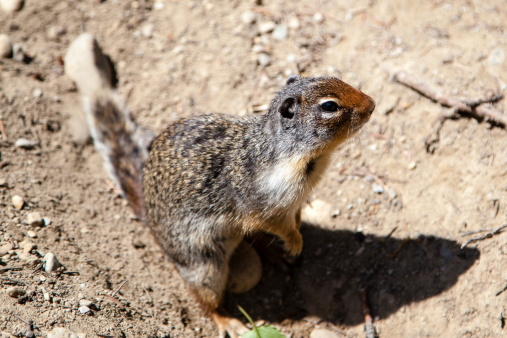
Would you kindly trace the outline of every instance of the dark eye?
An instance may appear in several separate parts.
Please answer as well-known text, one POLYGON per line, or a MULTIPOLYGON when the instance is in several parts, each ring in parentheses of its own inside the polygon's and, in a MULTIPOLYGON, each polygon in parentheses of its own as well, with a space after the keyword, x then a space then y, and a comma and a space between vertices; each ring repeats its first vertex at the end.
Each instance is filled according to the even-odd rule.
POLYGON ((337 103, 333 101, 329 100, 331 101, 327 101, 321 104, 321 108, 325 111, 329 112, 333 112, 337 111, 339 107, 337 103))

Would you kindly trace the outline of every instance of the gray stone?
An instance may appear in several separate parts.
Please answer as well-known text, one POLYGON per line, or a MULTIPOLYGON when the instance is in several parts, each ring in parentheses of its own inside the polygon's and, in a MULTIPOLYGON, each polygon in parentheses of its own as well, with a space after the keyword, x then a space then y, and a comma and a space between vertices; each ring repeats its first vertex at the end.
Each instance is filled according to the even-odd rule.
POLYGON ((258 56, 258 61, 259 65, 260 65, 264 67, 268 66, 271 63, 271 59, 269 55, 265 53, 260 53, 258 56))
POLYGON ((26 219, 26 223, 32 226, 41 226, 44 224, 41 216, 39 212, 32 212, 28 214, 26 219))
POLYGON ((288 35, 288 30, 286 26, 281 24, 276 26, 272 34, 273 38, 276 40, 281 41, 286 39, 288 35))
POLYGON ((43 259, 44 263, 44 270, 47 272, 52 272, 58 269, 61 265, 61 263, 57 260, 56 256, 52 253, 47 253, 44 257, 43 259))

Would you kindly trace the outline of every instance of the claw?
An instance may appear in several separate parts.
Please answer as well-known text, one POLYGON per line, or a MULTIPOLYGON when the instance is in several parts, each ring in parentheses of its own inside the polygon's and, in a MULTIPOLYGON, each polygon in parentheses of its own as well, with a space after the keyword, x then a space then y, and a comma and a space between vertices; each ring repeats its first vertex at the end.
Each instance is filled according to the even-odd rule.
POLYGON ((227 316, 222 315, 215 311, 211 316, 215 322, 218 328, 220 338, 225 338, 227 333, 230 338, 238 338, 249 330, 247 328, 242 322, 235 318, 227 316))

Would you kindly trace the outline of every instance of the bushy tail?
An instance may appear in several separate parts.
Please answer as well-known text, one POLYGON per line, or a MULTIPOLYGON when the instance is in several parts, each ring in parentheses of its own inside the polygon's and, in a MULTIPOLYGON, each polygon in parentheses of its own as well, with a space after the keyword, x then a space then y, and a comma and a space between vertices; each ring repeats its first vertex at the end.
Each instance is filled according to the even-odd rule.
POLYGON ((118 95, 114 87, 116 80, 113 66, 109 58, 103 54, 94 37, 90 34, 84 33, 71 44, 65 58, 65 70, 67 74, 76 84, 82 97, 90 131, 96 147, 103 157, 105 166, 111 179, 120 191, 127 199, 137 217, 144 220, 144 202, 142 186, 142 171, 144 164, 148 157, 148 148, 153 138, 152 133, 141 128, 133 119, 123 101, 118 95))

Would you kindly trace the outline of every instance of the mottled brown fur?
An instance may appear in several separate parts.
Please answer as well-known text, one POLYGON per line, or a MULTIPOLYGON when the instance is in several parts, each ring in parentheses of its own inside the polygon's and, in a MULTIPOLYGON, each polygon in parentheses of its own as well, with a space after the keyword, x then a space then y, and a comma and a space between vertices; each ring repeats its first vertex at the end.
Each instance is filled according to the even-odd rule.
POLYGON ((236 319, 229 317, 219 308, 229 273, 229 260, 234 250, 247 235, 260 231, 279 236, 289 254, 296 255, 301 252, 303 242, 299 229, 301 222, 301 205, 326 169, 332 151, 367 122, 375 106, 372 99, 335 78, 305 78, 297 76, 290 78, 272 101, 267 115, 244 118, 236 118, 225 115, 205 115, 172 123, 150 144, 152 137, 135 123, 112 87, 107 84, 83 93, 89 124, 95 144, 102 154, 111 177, 128 200, 137 216, 148 223, 157 242, 172 261, 202 307, 216 322, 222 336, 226 331, 233 337, 245 330, 244 326, 236 319))

